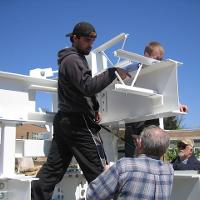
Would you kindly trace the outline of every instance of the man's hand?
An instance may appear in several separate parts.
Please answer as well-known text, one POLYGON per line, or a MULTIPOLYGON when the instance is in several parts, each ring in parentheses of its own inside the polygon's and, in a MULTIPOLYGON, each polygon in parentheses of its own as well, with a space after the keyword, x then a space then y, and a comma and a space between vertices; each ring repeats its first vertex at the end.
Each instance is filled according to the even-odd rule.
POLYGON ((104 166, 104 171, 106 171, 110 168, 110 164, 109 166, 108 164, 104 166))
POLYGON ((95 113, 95 122, 99 123, 100 122, 102 118, 101 117, 101 113, 97 111, 95 113))
POLYGON ((125 70, 121 68, 116 68, 117 73, 118 73, 122 80, 126 79, 127 77, 131 78, 131 75, 125 70))
POLYGON ((180 107, 180 111, 183 112, 188 112, 188 108, 187 105, 181 104, 180 107))

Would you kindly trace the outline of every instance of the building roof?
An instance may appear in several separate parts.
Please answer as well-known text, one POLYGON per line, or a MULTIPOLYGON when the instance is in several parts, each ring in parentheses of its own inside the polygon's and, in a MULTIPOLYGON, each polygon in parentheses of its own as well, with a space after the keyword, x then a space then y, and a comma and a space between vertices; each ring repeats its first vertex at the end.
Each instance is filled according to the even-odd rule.
POLYGON ((46 133, 47 131, 46 127, 45 126, 41 126, 34 124, 22 124, 24 125, 20 125, 16 127, 16 138, 22 139, 20 138, 25 138, 27 137, 27 133, 31 134, 34 133, 46 133))
POLYGON ((178 140, 185 137, 195 139, 200 139, 200 129, 182 129, 178 130, 167 130, 167 133, 168 131, 170 135, 170 139, 173 140, 178 140))

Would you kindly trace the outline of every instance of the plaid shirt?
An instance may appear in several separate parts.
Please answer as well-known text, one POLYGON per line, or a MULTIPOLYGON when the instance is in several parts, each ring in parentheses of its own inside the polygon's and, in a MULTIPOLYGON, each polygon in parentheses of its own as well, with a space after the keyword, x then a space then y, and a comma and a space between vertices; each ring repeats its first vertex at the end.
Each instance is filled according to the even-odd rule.
POLYGON ((95 180, 89 184, 87 192, 87 200, 107 200, 111 199, 126 200, 169 200, 171 195, 173 179, 173 175, 174 171, 170 163, 163 163, 163 161, 154 159, 146 156, 142 155, 137 158, 123 158, 119 160, 108 170, 104 172, 99 176, 95 180))

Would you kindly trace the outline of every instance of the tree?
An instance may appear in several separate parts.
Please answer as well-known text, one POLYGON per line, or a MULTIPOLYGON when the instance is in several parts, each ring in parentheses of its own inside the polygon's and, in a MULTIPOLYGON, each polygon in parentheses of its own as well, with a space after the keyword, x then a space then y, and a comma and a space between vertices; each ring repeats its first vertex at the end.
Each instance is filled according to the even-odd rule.
POLYGON ((178 156, 178 149, 175 147, 171 148, 168 148, 167 152, 164 154, 164 160, 171 162, 173 160, 178 156))
POLYGON ((183 118, 181 117, 174 116, 170 117, 164 118, 164 129, 169 130, 175 130, 183 128, 182 121, 183 123, 183 118))

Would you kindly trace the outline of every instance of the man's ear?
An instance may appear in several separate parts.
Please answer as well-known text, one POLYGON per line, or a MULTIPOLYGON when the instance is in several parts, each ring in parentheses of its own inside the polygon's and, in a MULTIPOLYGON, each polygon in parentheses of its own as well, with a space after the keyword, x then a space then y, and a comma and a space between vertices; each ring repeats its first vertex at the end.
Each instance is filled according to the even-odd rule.
POLYGON ((138 156, 143 153, 143 146, 142 141, 140 137, 139 137, 135 140, 136 150, 136 155, 138 156))
POLYGON ((73 35, 73 41, 76 41, 78 38, 76 35, 73 35))
POLYGON ((143 152, 144 143, 140 138, 140 147, 143 152))
POLYGON ((142 141, 140 137, 139 136, 136 140, 136 144, 139 149, 141 149, 142 145, 142 141))
POLYGON ((144 56, 149 57, 151 56, 146 52, 145 51, 144 56))

